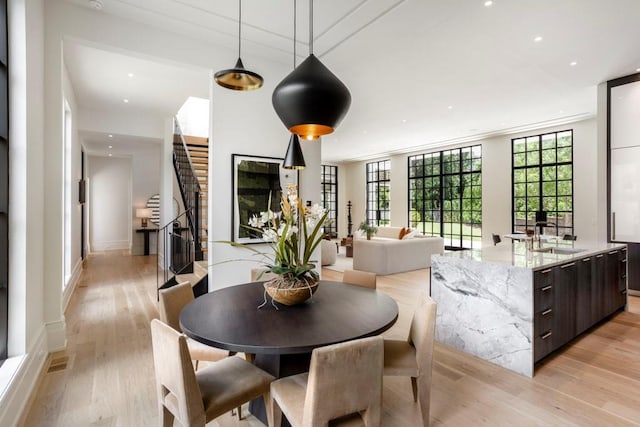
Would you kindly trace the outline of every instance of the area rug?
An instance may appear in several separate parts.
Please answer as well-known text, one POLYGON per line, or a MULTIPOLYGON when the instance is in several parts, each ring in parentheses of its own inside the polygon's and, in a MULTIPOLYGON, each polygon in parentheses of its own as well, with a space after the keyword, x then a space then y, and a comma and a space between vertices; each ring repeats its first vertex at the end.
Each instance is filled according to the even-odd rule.
POLYGON ((353 269, 353 258, 346 257, 346 248, 341 246, 337 255, 335 263, 331 265, 323 266, 323 268, 339 272, 344 272, 345 269, 353 269))

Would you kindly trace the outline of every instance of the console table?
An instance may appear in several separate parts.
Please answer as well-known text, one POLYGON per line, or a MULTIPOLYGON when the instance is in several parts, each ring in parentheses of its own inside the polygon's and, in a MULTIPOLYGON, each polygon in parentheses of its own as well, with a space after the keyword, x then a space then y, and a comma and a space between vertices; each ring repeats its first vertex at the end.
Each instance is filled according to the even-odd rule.
POLYGON ((150 236, 149 238, 150 233, 157 233, 159 229, 155 228, 141 228, 136 230, 136 233, 143 233, 144 235, 144 256, 149 255, 150 249, 150 236))

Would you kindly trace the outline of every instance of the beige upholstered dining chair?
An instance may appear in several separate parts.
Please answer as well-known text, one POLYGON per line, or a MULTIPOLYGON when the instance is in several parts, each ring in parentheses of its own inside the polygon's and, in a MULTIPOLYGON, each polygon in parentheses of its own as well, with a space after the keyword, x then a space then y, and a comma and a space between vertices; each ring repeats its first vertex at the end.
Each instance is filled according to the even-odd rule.
POLYGON ((293 427, 306 427, 327 426, 330 420, 336 420, 330 425, 350 424, 354 421, 364 421, 365 426, 379 426, 381 418, 382 392, 383 339, 380 335, 314 349, 312 354, 309 372, 279 379, 271 384, 272 408, 274 425, 279 426, 283 412, 293 427))
POLYGON ((415 312, 411 324, 408 341, 384 340, 384 376, 407 376, 411 377, 414 401, 419 401, 424 426, 429 426, 430 398, 436 315, 436 303, 430 298, 426 296, 415 312))
POLYGON ((377 277, 376 273, 374 273, 358 270, 354 270, 348 269, 343 272, 343 283, 346 283, 369 288, 376 289, 377 277))
MULTIPOLYGON (((181 311, 188 303, 194 300, 193 290, 190 282, 186 281, 169 288, 160 290, 159 294, 160 302, 160 319, 169 326, 180 332, 179 317, 181 311)), ((198 361, 218 361, 230 355, 228 351, 206 345, 190 338, 187 338, 187 343, 192 360, 196 360, 196 370, 198 367, 198 361)))
POLYGON ((151 321, 151 331, 157 393, 161 423, 166 427, 173 426, 174 418, 184 427, 204 427, 206 423, 244 403, 262 396, 269 413, 270 400, 269 395, 269 387, 274 377, 241 358, 230 357, 217 361, 196 372, 192 366, 186 336, 157 319, 151 321))

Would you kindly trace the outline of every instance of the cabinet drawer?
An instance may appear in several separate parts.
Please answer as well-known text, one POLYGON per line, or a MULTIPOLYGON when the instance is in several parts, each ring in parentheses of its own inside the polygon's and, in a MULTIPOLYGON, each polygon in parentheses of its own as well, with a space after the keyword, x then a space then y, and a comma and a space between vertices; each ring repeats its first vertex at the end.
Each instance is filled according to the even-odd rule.
POLYGON ((552 342, 553 334, 552 330, 548 330, 541 333, 535 335, 534 342, 534 362, 537 362, 544 357, 550 353, 553 349, 552 342))
POLYGON ((551 285, 553 282, 553 268, 545 269, 534 272, 534 289, 539 289, 551 285))
POLYGON ((553 284, 549 284, 540 288, 534 289, 534 312, 539 313, 553 307, 554 301, 555 288, 553 284))
POLYGON ((553 328, 554 315, 552 307, 542 311, 535 314, 534 323, 534 335, 536 336, 541 335, 546 332, 553 328))

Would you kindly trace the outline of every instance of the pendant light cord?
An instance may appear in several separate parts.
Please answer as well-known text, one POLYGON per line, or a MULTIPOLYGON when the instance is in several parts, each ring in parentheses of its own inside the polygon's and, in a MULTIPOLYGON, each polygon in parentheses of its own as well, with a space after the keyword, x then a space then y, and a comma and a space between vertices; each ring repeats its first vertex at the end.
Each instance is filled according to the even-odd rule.
POLYGON ((312 55, 313 53, 313 0, 310 0, 309 27, 309 54, 312 55))
POLYGON ((297 0, 293 0, 293 2, 294 8, 293 6, 294 14, 293 37, 294 41, 293 52, 294 53, 293 58, 293 67, 295 70, 296 66, 296 38, 297 28, 296 24, 297 20, 297 0))
POLYGON ((238 52, 239 50, 238 56, 240 59, 241 55, 241 13, 242 7, 241 9, 241 4, 242 0, 239 0, 239 25, 238 34, 239 32, 238 41, 238 52))

